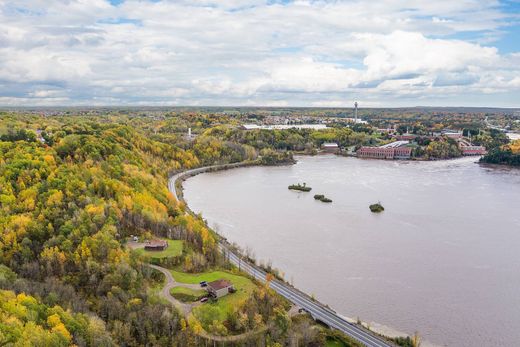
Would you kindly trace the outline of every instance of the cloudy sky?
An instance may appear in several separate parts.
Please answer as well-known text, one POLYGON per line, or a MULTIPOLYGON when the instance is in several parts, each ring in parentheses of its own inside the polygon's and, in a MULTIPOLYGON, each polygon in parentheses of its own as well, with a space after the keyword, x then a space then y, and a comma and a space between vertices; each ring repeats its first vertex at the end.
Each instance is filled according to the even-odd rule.
POLYGON ((0 105, 194 105, 349 106, 357 99, 361 106, 414 106, 419 105, 520 107, 520 1, 450 0, 313 1, 209 0, 0 0, 0 105))

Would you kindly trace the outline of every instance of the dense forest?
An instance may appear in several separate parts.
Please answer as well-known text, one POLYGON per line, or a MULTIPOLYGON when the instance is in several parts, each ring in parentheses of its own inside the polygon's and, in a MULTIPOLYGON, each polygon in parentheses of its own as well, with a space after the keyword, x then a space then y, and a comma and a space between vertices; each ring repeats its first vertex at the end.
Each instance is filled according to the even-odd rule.
MULTIPOLYGON (((163 117, 124 114, 47 116, 5 112, 0 115, 0 344, 8 346, 28 345, 51 346, 180 346, 201 344, 200 329, 219 335, 247 332, 264 325, 265 332, 241 343, 252 346, 261 345, 279 346, 290 344, 322 346, 331 334, 305 317, 289 318, 287 310, 290 306, 267 287, 255 282, 249 296, 219 320, 218 312, 202 311, 195 321, 187 320, 177 309, 156 295, 164 277, 146 265, 146 260, 126 246, 130 236, 175 238, 183 241, 185 251, 171 265, 186 273, 195 273, 215 269, 234 271, 218 251, 216 234, 206 226, 202 218, 184 213, 184 208, 167 189, 168 175, 176 171, 211 164, 256 160, 260 155, 265 163, 274 164, 291 160, 290 152, 277 150, 303 150, 333 139, 346 145, 370 140, 364 134, 342 129, 321 133, 309 131, 247 132, 237 130, 236 121, 229 117, 195 114, 170 114, 163 117), (188 126, 197 135, 193 138, 185 137, 188 126)), ((334 340, 340 339, 345 346, 357 344, 334 333, 334 340)))

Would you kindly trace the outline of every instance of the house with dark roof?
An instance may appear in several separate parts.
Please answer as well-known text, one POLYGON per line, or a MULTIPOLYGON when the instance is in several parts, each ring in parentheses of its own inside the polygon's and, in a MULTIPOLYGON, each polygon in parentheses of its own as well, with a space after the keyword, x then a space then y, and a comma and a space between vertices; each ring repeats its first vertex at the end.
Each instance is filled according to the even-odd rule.
POLYGON ((168 242, 164 240, 156 239, 149 241, 145 244, 144 249, 148 251, 161 251, 165 250, 168 246, 168 242))
POLYGON ((220 279, 215 281, 207 283, 207 290, 210 295, 216 298, 219 298, 224 296, 231 292, 234 292, 235 290, 231 282, 227 280, 223 279, 220 279))

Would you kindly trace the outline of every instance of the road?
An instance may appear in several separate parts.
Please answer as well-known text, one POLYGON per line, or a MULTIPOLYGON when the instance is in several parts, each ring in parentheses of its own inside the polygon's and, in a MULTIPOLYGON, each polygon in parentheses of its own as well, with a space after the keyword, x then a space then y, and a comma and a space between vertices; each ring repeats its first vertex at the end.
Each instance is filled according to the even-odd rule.
MULTIPOLYGON (((308 311, 315 320, 318 320, 326 324, 330 327, 338 330, 369 347, 391 347, 395 346, 382 338, 355 324, 349 322, 343 318, 334 311, 323 304, 313 299, 306 294, 281 281, 275 279, 270 282, 270 287, 280 295, 284 297, 296 305, 308 311)), ((225 240, 219 240, 219 246, 231 263, 258 280, 265 281, 267 273, 255 265, 242 259, 239 254, 233 251, 225 240)), ((183 177, 187 177, 210 170, 219 169, 218 165, 206 168, 202 168, 191 170, 176 174, 169 179, 169 188, 177 200, 181 201, 177 195, 175 187, 175 182, 183 177)))

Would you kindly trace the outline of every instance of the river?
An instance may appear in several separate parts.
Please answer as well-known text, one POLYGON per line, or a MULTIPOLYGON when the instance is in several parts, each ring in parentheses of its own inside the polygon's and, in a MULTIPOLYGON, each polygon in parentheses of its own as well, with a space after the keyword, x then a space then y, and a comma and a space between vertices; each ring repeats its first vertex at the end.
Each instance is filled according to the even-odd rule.
POLYGON ((426 345, 453 346, 519 346, 520 339, 520 170, 477 165, 476 158, 464 158, 448 161, 422 162, 369 160, 322 155, 311 157, 298 157, 298 163, 291 166, 269 167, 249 167, 198 175, 184 182, 184 194, 191 209, 202 214, 209 224, 232 242, 253 249, 257 259, 268 261, 283 271, 286 279, 346 316, 360 319, 385 332, 419 332, 426 345), (305 181, 313 190, 309 193, 289 191, 287 185, 305 181), (379 200, 386 209, 380 214, 372 214, 367 206, 379 200), (332 205, 313 200, 313 194, 324 194, 333 200, 332 205))

